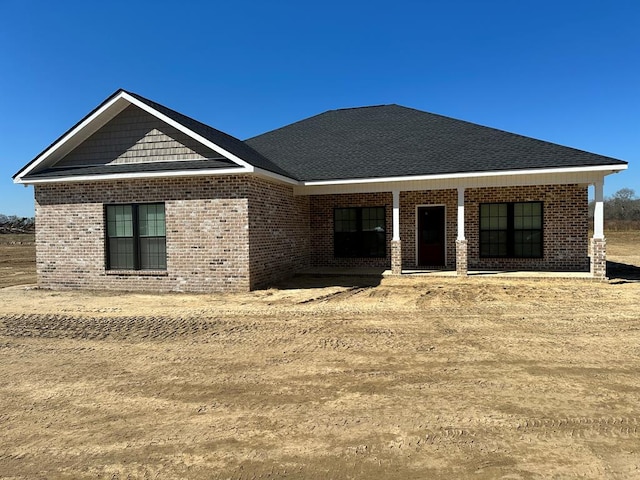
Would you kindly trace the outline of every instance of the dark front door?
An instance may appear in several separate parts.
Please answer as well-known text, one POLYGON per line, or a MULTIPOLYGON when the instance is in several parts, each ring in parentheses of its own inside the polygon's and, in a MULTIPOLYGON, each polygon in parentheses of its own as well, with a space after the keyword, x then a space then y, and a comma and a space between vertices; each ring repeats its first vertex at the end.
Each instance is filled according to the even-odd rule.
POLYGON ((445 206, 433 206, 431 207, 418 207, 418 264, 422 266, 445 266, 445 206))

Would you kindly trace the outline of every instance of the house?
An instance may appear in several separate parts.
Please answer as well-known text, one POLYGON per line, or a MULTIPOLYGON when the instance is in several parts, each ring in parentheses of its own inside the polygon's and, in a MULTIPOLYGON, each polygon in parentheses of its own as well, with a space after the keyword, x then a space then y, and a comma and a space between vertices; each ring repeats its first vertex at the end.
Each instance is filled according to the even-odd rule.
POLYGON ((41 287, 203 292, 216 291, 245 291, 269 284, 306 268, 383 268, 398 274, 411 269, 449 269, 464 277, 469 270, 585 271, 602 280, 606 275, 605 239, 603 233, 603 177, 627 168, 623 161, 397 105, 386 105, 329 111, 243 141, 133 93, 119 89, 17 173, 14 182, 35 187, 37 264, 38 280, 41 287), (596 204, 593 237, 589 238, 588 187, 594 185, 596 204))

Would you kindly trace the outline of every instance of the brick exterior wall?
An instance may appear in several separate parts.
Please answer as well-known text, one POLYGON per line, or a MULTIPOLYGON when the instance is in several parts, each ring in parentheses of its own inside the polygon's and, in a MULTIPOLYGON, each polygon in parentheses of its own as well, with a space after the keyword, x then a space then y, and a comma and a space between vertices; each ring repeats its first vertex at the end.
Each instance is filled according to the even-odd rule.
POLYGON ((39 286, 46 288, 68 288, 111 289, 137 291, 178 291, 199 292, 222 291, 244 291, 305 266, 308 255, 308 199, 293 196, 292 188, 246 176, 174 178, 66 184, 37 185, 35 189, 36 203, 36 257, 39 286), (162 272, 105 272, 105 231, 104 204, 143 203, 165 202, 166 222, 167 270, 162 272), (253 250, 250 245, 250 222, 255 228, 253 250))
POLYGON ((377 193, 347 194, 317 195, 310 196, 310 230, 312 238, 310 244, 310 266, 351 267, 360 268, 364 267, 381 268, 391 268, 391 254, 392 204, 393 200, 391 192, 377 193), (382 207, 385 206, 386 224, 386 241, 387 249, 385 258, 334 258, 334 209, 344 207, 382 207))
MULTIPOLYGON (((292 187, 248 175, 230 175, 215 177, 172 178, 64 184, 44 184, 36 186, 36 254, 39 285, 46 288, 78 288, 141 291, 186 291, 190 292, 245 291, 272 283, 308 266, 363 267, 391 268, 392 193, 376 193, 294 196, 292 187), (167 270, 160 272, 118 272, 105 270, 105 230, 104 205, 108 204, 164 202, 166 214, 167 270), (333 208, 385 206, 387 250, 385 258, 335 258, 333 250, 333 208)), ((468 189, 465 193, 465 232, 468 244, 467 259, 469 269, 570 270, 589 271, 588 244, 587 187, 579 185, 468 189), (479 204, 487 202, 512 202, 517 201, 543 201, 544 254, 542 259, 479 259, 479 204)), ((400 225, 402 268, 409 269, 416 267, 416 205, 446 205, 446 261, 449 268, 456 267, 457 190, 432 191, 400 192, 400 225)))
MULTIPOLYGON (((588 236, 587 185, 556 185, 551 186, 527 186, 466 189, 465 194, 465 234, 467 242, 467 269, 472 270, 528 270, 589 271, 588 236), (543 257, 539 259, 520 259, 516 258, 494 259, 481 259, 479 255, 479 203, 506 202, 522 202, 526 201, 543 201, 543 257)), ((313 237, 311 244, 311 266, 361 267, 391 267, 392 197, 390 193, 339 194, 311 196, 310 203, 311 230, 313 237), (338 207, 378 206, 386 206, 387 240, 387 259, 352 258, 333 258, 333 209, 338 207)), ((417 268, 416 235, 416 205, 444 205, 446 217, 446 268, 456 268, 457 206, 457 189, 400 192, 400 232, 403 269, 417 268)))
POLYGON ((309 266, 309 196, 293 196, 291 186, 269 182, 254 177, 249 180, 249 236, 250 282, 251 289, 269 285, 309 266))
POLYGON ((457 233, 457 190, 450 190, 416 191, 400 192, 400 234, 402 245, 403 268, 409 269, 418 267, 417 246, 416 206, 439 205, 445 205, 445 251, 446 268, 455 268, 456 252, 455 242, 457 233))
POLYGON ((586 185, 550 185, 548 186, 527 186, 467 189, 465 193, 465 235, 468 241, 468 265, 470 270, 506 270, 589 271, 588 244, 588 194, 586 185), (543 201, 543 257, 538 259, 533 258, 523 259, 514 258, 496 259, 480 259, 479 254, 479 203, 508 202, 526 202, 529 201, 543 201))

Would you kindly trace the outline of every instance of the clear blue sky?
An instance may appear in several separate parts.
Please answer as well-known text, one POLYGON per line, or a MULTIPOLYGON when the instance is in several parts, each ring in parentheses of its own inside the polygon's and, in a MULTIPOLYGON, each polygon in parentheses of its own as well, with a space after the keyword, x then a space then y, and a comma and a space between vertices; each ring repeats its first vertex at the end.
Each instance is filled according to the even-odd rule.
POLYGON ((0 0, 0 213, 33 216, 33 188, 13 185, 11 176, 119 87, 130 90, 243 139, 333 108, 396 103, 630 161, 629 170, 606 178, 606 196, 626 186, 640 192, 640 2, 635 0, 386 1, 200 1, 58 1, 0 0))

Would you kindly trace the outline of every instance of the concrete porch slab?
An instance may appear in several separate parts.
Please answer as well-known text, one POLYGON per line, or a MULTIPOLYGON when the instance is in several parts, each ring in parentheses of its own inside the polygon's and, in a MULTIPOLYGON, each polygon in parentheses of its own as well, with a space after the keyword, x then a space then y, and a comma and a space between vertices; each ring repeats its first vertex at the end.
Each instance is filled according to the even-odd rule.
MULTIPOLYGON (((595 280, 590 272, 568 272, 534 271, 469 271, 467 277, 474 277, 500 278, 547 279, 578 279, 595 280)), ((331 267, 319 267, 306 269, 297 273, 298 275, 325 276, 393 276, 391 269, 375 268, 353 268, 331 267)), ((407 276, 456 277, 456 271, 447 269, 404 269, 401 276, 407 276)))

